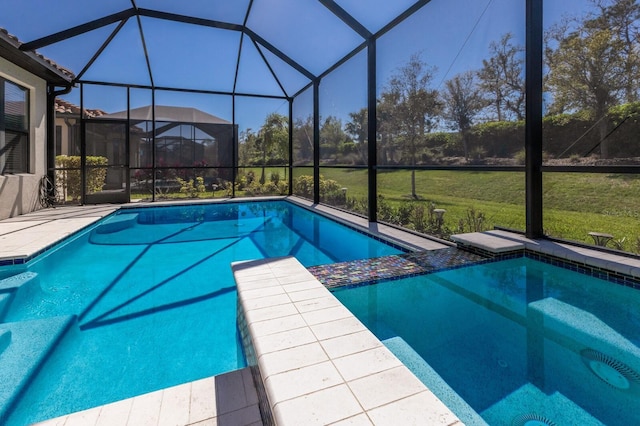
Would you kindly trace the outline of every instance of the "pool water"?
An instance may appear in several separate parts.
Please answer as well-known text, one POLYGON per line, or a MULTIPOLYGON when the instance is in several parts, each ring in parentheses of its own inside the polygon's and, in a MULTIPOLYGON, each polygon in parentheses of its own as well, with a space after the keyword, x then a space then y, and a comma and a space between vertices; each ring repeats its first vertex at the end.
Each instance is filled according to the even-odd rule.
POLYGON ((232 203, 174 207, 122 209, 91 228, 31 261, 24 268, 0 270, 0 277, 13 276, 0 283, 0 424, 23 425, 244 367, 245 361, 236 331, 236 291, 230 263, 235 261, 293 255, 306 266, 401 253, 400 250, 287 202, 232 203))
POLYGON ((640 424, 640 313, 640 291, 523 257, 364 286, 339 289, 333 293, 406 364, 465 424, 516 425, 572 424, 587 425, 640 424))

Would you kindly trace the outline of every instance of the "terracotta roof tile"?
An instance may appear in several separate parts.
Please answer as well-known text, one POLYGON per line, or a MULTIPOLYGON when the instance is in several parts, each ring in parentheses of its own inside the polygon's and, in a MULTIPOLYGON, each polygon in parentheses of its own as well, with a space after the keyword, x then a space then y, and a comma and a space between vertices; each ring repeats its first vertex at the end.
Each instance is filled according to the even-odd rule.
MULTIPOLYGON (((55 113, 66 114, 80 115, 80 107, 72 103, 60 98, 55 98, 55 113)), ((101 116, 106 114, 106 112, 102 110, 98 109, 85 109, 85 116, 89 118, 93 118, 101 116)))
MULTIPOLYGON (((39 59, 47 65, 52 68, 59 71, 66 76, 71 80, 75 78, 75 74, 70 70, 58 64, 54 61, 37 52, 36 50, 31 52, 23 52, 27 55, 31 54, 39 59)), ((15 35, 11 34, 4 28, 0 27, 0 36, 11 43, 17 50, 23 44, 15 35)))

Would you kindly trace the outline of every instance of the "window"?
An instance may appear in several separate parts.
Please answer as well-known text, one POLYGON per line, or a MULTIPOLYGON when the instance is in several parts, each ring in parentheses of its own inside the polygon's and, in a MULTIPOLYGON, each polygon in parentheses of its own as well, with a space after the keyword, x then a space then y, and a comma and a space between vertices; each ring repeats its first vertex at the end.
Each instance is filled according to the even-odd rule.
POLYGON ((29 100, 28 89, 22 87, 0 77, 0 174, 25 173, 29 172, 29 125, 28 120, 29 100))

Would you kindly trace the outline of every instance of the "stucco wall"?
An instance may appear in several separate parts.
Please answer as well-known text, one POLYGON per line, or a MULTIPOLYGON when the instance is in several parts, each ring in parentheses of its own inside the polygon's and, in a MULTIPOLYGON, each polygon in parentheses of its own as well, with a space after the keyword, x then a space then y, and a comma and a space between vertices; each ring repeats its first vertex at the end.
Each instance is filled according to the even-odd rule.
POLYGON ((30 173, 11 175, 0 175, 0 220, 26 213, 40 208, 38 197, 39 183, 42 176, 46 174, 46 82, 12 63, 0 57, 0 76, 5 78, 30 90, 30 115, 29 119, 30 127, 30 173))

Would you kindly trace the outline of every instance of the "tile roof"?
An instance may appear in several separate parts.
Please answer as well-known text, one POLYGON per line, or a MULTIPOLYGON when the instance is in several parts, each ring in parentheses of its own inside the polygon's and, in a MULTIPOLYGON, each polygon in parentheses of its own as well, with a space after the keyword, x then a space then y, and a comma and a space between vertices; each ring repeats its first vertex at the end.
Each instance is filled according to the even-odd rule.
MULTIPOLYGON (((19 57, 18 52, 22 54, 24 61, 21 61, 18 65, 22 66, 27 65, 31 67, 35 66, 39 66, 43 68, 42 72, 33 72, 41 76, 53 73, 50 77, 57 76, 69 82, 75 78, 75 74, 70 70, 60 65, 36 51, 24 52, 20 51, 20 47, 23 43, 15 36, 11 34, 5 29, 0 26, 0 45, 2 45, 6 48, 0 50, 0 54, 4 52, 10 52, 5 46, 10 46, 11 50, 16 49, 12 53, 14 57, 19 57)), ((34 71, 32 69, 27 70, 34 71)))
MULTIPOLYGON (((60 98, 56 98, 54 104, 56 113, 76 115, 80 116, 80 107, 72 103, 60 98)), ((85 117, 92 118, 98 117, 106 114, 106 112, 102 110, 98 109, 85 109, 85 117)))

